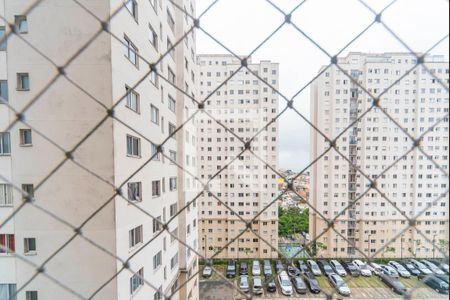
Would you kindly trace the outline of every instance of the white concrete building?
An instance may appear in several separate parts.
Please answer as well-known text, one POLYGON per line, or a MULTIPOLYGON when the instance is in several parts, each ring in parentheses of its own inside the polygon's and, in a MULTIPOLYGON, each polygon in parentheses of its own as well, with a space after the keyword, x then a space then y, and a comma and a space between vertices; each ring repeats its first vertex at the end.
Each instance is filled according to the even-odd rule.
MULTIPOLYGON (((271 204, 277 196, 277 175, 248 151, 236 158, 244 148, 244 143, 251 141, 251 149, 273 169, 278 170, 278 122, 272 123, 263 131, 257 135, 278 113, 278 95, 269 87, 244 68, 237 72, 241 65, 240 60, 230 55, 200 55, 198 59, 200 78, 200 98, 205 99, 212 93, 214 94, 205 102, 205 111, 218 120, 231 131, 228 131, 205 114, 199 119, 198 133, 199 139, 198 150, 201 180, 206 181, 212 179, 209 189, 211 193, 204 193, 199 202, 201 252, 209 258, 222 248, 226 249, 215 258, 267 258, 276 255, 267 244, 251 232, 246 232, 232 243, 227 245, 246 228, 245 223, 229 210, 226 206, 232 209, 247 222, 258 216, 257 220, 253 222, 253 229, 257 232, 268 242, 277 248, 278 238, 278 212, 276 203, 271 204), (235 74, 226 84, 217 89, 231 74, 235 74), (223 203, 214 198, 213 194, 220 199, 223 203), (232 160, 233 162, 225 169, 232 160)), ((248 64, 249 68, 274 87, 279 88, 279 65, 268 61, 253 63, 249 59, 248 64)))
MULTIPOLYGON (((34 194, 38 205, 76 227, 82 226, 82 234, 108 251, 109 255, 79 236, 75 238, 45 264, 46 273, 86 298, 103 299, 162 299, 162 293, 175 299, 199 299, 197 277, 183 283, 198 270, 196 256, 166 231, 161 232, 162 226, 146 214, 156 217, 163 223, 173 219, 168 226, 169 230, 194 249, 198 248, 196 203, 182 210, 195 192, 195 182, 171 161, 196 174, 196 131, 194 125, 188 124, 163 146, 163 151, 171 160, 160 155, 149 161, 157 148, 183 122, 194 103, 172 85, 177 85, 195 98, 197 76, 195 36, 191 35, 157 65, 158 71, 168 82, 152 74, 141 80, 149 71, 149 66, 140 56, 151 62, 157 61, 192 25, 192 21, 168 1, 120 0, 82 1, 91 14, 72 1, 49 0, 43 2, 25 16, 21 14, 35 1, 27 0, 0 0, 0 14, 17 26, 19 35, 45 54, 59 67, 71 61, 65 69, 68 78, 86 91, 81 90, 61 76, 46 89, 47 84, 59 73, 52 64, 17 37, 13 36, 0 46, 0 95, 19 112, 42 91, 47 89, 25 113, 27 122, 62 148, 58 148, 22 123, 17 123, 7 132, 3 132, 16 117, 5 104, 0 105, 0 224, 22 205, 21 193, 13 189, 9 182, 34 194), (106 20, 115 12, 109 27, 115 38, 103 30, 90 44, 86 43, 102 29, 97 19, 106 20), (98 178, 70 160, 55 170, 65 157, 65 152, 71 150, 76 162, 98 175, 98 178), (120 101, 115 108, 116 119, 106 118, 108 108, 120 101), (121 197, 114 197, 115 187, 121 187, 121 192, 134 206, 121 197), (122 270, 122 263, 112 256, 129 261, 130 270, 122 270), (142 277, 161 291, 156 291, 143 282, 142 277), (97 129, 78 146, 81 140, 98 125, 97 129), (72 56, 87 45, 77 57, 72 56), (54 169, 54 175, 46 179, 54 169)), ((75 234, 73 229, 30 205, 25 205, 10 221, 0 228, 0 243, 7 249, 0 252, 0 298, 9 297, 19 289, 17 300, 54 299, 80 299, 41 274, 27 284, 36 269, 15 256, 20 256, 39 266, 75 234)), ((194 16, 196 1, 180 0, 176 3, 194 16)), ((0 20, 0 38, 10 29, 0 20)))
MULTIPOLYGON (((326 219, 333 219, 347 206, 351 207, 335 222, 335 229, 349 239, 349 244, 331 229, 318 240, 327 246, 326 250, 319 251, 318 255, 343 257, 363 255, 357 249, 368 255, 372 255, 401 233, 409 224, 402 214, 412 217, 430 205, 429 210, 417 220, 416 228, 431 240, 435 240, 444 249, 449 234, 448 195, 433 204, 434 200, 448 190, 448 177, 423 155, 418 149, 408 153, 415 143, 386 116, 380 108, 376 107, 358 122, 354 122, 358 116, 371 107, 374 100, 340 71, 335 65, 325 71, 313 84, 311 98, 311 109, 312 123, 317 125, 320 130, 332 140, 339 136, 335 146, 372 179, 377 179, 377 186, 393 203, 389 202, 374 190, 364 193, 369 188, 369 180, 333 150, 329 152, 312 167, 311 186, 311 202, 326 219), (396 160, 401 160, 393 167, 388 169, 396 160), (344 134, 340 135, 346 127, 350 127, 344 134)), ((422 66, 418 67, 380 97, 380 106, 415 138, 423 134, 441 118, 449 113, 449 95, 436 79, 426 72, 422 66)), ((378 96, 415 65, 416 61, 412 55, 400 53, 370 54, 352 53, 346 57, 338 59, 338 64, 371 93, 378 96)), ((390 257, 437 257, 442 255, 427 242, 414 228, 410 228, 377 256, 390 257)), ((449 122, 447 118, 424 137, 421 147, 448 173, 448 136, 449 122)), ((430 56, 425 59, 427 67, 448 86, 449 64, 441 56, 430 56)), ((311 158, 315 159, 329 147, 329 143, 312 129, 311 158)), ((312 212, 310 226, 312 238, 319 236, 328 226, 318 214, 312 212)))

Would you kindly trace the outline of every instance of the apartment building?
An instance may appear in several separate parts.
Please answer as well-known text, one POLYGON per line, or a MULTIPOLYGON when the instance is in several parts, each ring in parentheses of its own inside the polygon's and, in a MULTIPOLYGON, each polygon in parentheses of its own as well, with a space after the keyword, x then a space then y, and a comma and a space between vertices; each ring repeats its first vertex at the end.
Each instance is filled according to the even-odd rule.
MULTIPOLYGON (((33 195, 40 210, 26 203, 0 230, 0 294, 7 299, 20 290, 15 299, 22 300, 51 299, 80 299, 61 285, 63 285, 85 298, 104 299, 162 299, 173 294, 172 299, 198 300, 197 257, 184 244, 198 248, 196 202, 184 209, 195 190, 195 183, 182 169, 196 175, 196 132, 194 123, 186 125, 163 145, 159 147, 185 120, 194 104, 190 98, 197 95, 196 83, 197 77, 195 34, 191 34, 155 66, 164 80, 150 70, 148 63, 158 61, 192 25, 192 21, 169 1, 119 0, 84 1, 85 9, 72 1, 49 0, 38 5, 27 15, 23 14, 33 2, 28 0, 0 1, 0 14, 16 26, 19 37, 13 36, 0 45, 0 97, 19 112, 35 97, 39 99, 24 113, 31 128, 23 123, 13 123, 16 115, 4 104, 0 104, 0 224, 23 204, 20 188, 33 195), (45 274, 58 279, 59 284, 41 274, 29 281, 36 272, 36 267, 45 263, 45 274), (110 33, 103 31, 97 18, 106 21, 111 16, 110 33), (61 76, 53 80, 59 73, 53 64, 65 67, 66 78, 61 76), (90 242, 80 236, 73 238, 74 228, 81 227, 82 233, 90 242), (49 61, 20 39, 27 41, 53 61, 49 61), (107 118, 107 109, 114 106, 115 119, 107 118), (61 164, 66 157, 65 151, 75 159, 61 164), (61 219, 49 217, 43 210, 49 211, 61 219), (129 261, 129 269, 124 269, 121 261, 129 261), (161 224, 170 222, 166 231, 161 224), (115 195, 117 186, 122 196, 115 195), (50 257, 62 246, 58 254, 50 257), (48 139, 42 137, 38 132, 45 134, 48 139)), ((176 4, 195 15, 195 1, 180 0, 176 4)), ((9 32, 8 26, 0 20, 0 38, 9 32)))
MULTIPOLYGON (((210 183, 207 191, 199 199, 199 216, 200 220, 199 235, 201 254, 211 257, 222 250, 215 258, 265 258, 276 257, 270 246, 246 228, 246 223, 253 220, 252 228, 264 239, 276 248, 278 241, 278 219, 277 204, 273 202, 277 196, 277 176, 268 166, 278 170, 278 126, 277 121, 267 126, 278 113, 278 96, 273 89, 244 68, 240 68, 241 60, 229 55, 200 55, 198 59, 200 78, 200 99, 206 99, 205 112, 198 120, 198 138, 199 173, 202 181, 210 183), (242 153, 248 141, 252 150, 264 163, 249 151, 242 153), (207 115, 213 116, 220 124, 207 115)), ((248 59, 248 67, 265 81, 276 89, 279 85, 279 65, 266 60, 256 64, 248 59)))
MULTIPOLYGON (((323 218, 333 219, 348 206, 348 210, 337 218, 334 228, 348 240, 348 242, 331 229, 317 240, 327 246, 317 248, 318 255, 333 257, 372 255, 378 252, 378 257, 438 257, 442 255, 439 250, 448 251, 449 218, 448 211, 448 178, 445 174, 448 170, 448 160, 449 98, 447 90, 438 82, 442 81, 448 88, 449 64, 442 56, 426 56, 425 65, 432 71, 433 77, 420 65, 408 73, 418 62, 411 54, 399 53, 369 54, 364 53, 350 53, 347 57, 339 58, 338 64, 371 94, 378 95, 393 84, 391 89, 380 97, 380 107, 375 107, 358 122, 358 117, 372 106, 374 100, 336 66, 320 70, 324 73, 314 82, 311 92, 311 110, 312 122, 333 141, 337 136, 336 146, 356 167, 352 166, 333 149, 312 166, 311 187, 311 202, 323 216, 313 212, 310 216, 310 232, 313 238, 318 237, 328 227, 323 218), (387 113, 411 135, 417 139, 443 117, 442 122, 422 138, 421 147, 442 169, 438 169, 420 150, 409 151, 415 143, 385 115, 382 109, 387 113), (404 216, 412 218, 427 208, 429 209, 418 218, 415 226, 403 231, 410 225, 404 216), (384 197, 374 189, 366 192, 370 186, 369 180, 360 171, 376 182, 384 197), (438 248, 434 248, 424 237, 438 244, 438 248), (397 85, 396 82, 401 76, 405 76, 397 85), (392 238, 394 243, 386 245, 392 238), (393 168, 388 167, 397 161, 393 168)), ((329 143, 317 132, 311 129, 311 158, 315 159, 329 148, 329 143)))

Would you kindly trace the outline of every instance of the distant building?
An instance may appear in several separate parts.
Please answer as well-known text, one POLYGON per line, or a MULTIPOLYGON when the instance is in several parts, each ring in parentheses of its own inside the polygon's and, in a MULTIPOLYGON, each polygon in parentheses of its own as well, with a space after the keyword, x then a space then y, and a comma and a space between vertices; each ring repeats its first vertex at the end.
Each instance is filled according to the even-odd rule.
MULTIPOLYGON (((439 81, 449 84, 449 63, 439 56, 429 56, 425 58, 426 65, 439 80, 432 76, 420 65, 408 74, 405 74, 418 63, 413 55, 400 53, 370 54, 352 53, 338 60, 339 66, 350 74, 352 78, 374 95, 378 95, 393 84, 389 91, 380 97, 381 108, 375 107, 358 122, 358 117, 372 106, 374 101, 336 66, 325 69, 313 85, 311 91, 311 109, 312 123, 332 140, 348 127, 350 128, 335 142, 338 148, 357 168, 351 166, 336 151, 332 150, 311 167, 311 203, 326 219, 334 219, 345 207, 351 206, 335 223, 335 229, 348 239, 349 243, 330 230, 318 240, 327 245, 327 250, 320 252, 325 256, 361 256, 360 250, 367 255, 371 255, 387 245, 390 240, 396 238, 379 256, 397 257, 406 256, 429 257, 442 256, 417 230, 438 244, 448 245, 449 224, 448 177, 418 150, 408 152, 415 143, 383 113, 382 108, 389 114, 413 136, 418 138, 440 119, 445 118, 435 129, 427 133, 421 142, 422 149, 448 173, 449 94, 439 81), (358 169, 377 181, 377 186, 393 203, 389 202, 373 189, 366 193, 370 183, 358 169), (429 208, 417 221, 416 228, 410 228, 397 238, 409 224, 402 214, 412 217, 429 208), (388 167, 398 160, 397 164, 388 170, 388 167), (436 204, 432 202, 444 194, 436 204), (394 83, 403 76, 399 84, 394 83)), ((329 148, 329 143, 316 131, 311 129, 311 158, 315 159, 329 148)), ((314 239, 327 229, 327 223, 315 212, 310 213, 310 233, 314 239)))

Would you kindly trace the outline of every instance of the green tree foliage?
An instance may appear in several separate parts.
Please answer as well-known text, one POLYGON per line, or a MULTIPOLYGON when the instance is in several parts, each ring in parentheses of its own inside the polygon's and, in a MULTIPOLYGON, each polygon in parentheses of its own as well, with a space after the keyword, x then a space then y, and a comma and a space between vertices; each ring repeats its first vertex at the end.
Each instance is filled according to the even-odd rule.
POLYGON ((309 231, 309 209, 302 210, 298 208, 291 208, 285 209, 281 207, 279 209, 279 236, 282 237, 290 236, 296 234, 309 231))

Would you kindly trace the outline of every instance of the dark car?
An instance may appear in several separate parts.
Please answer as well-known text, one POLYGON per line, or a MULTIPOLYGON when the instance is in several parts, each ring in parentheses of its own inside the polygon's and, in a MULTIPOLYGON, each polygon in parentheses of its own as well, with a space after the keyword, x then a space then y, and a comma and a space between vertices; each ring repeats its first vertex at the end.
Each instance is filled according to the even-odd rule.
POLYGON ((297 293, 302 294, 306 294, 307 290, 306 284, 304 282, 300 277, 295 277, 291 279, 293 284, 293 286, 297 292, 297 293))
POLYGON ((435 276, 448 284, 449 284, 449 276, 447 275, 438 275, 436 274, 435 276))
POLYGON ((309 288, 311 292, 315 294, 319 294, 321 291, 321 289, 319 283, 313 273, 309 271, 308 271, 304 273, 304 277, 305 281, 309 288))
POLYGON ((248 263, 246 262, 242 262, 240 265, 240 275, 248 275, 248 263))
POLYGON ((434 275, 426 277, 423 281, 424 283, 437 292, 443 294, 448 294, 449 292, 449 284, 448 284, 444 281, 438 278, 438 277, 434 275))
POLYGON ((419 277, 421 277, 422 274, 412 263, 408 262, 401 262, 403 263, 399 263, 403 266, 414 276, 419 277))
POLYGON ((288 266, 288 272, 289 276, 294 277, 299 277, 301 274, 300 270, 293 266, 288 266))
POLYGON ((270 275, 265 277, 265 284, 267 292, 273 293, 276 292, 276 286, 275 279, 270 275))
POLYGON ((227 266, 226 273, 227 278, 234 278, 236 275, 236 262, 234 260, 230 260, 232 261, 229 261, 227 266))
POLYGON ((437 266, 448 275, 449 273, 449 265, 447 263, 437 260, 428 260, 437 266))
POLYGON ((333 273, 335 273, 333 269, 329 263, 327 261, 323 260, 320 260, 317 262, 322 272, 327 276, 333 273))
POLYGON ((358 267, 356 265, 349 261, 345 262, 343 262, 342 265, 347 272, 349 274, 355 277, 360 276, 360 271, 358 267))
POLYGON ((277 261, 276 262, 275 266, 276 272, 277 274, 285 270, 283 263, 279 260, 277 261))
POLYGON ((304 273, 308 272, 309 270, 309 269, 305 262, 300 260, 299 262, 298 260, 298 265, 301 272, 304 273))
POLYGON ((398 294, 404 295, 407 291, 406 287, 400 282, 400 280, 384 273, 380 273, 379 276, 380 280, 388 286, 394 292, 398 294))

